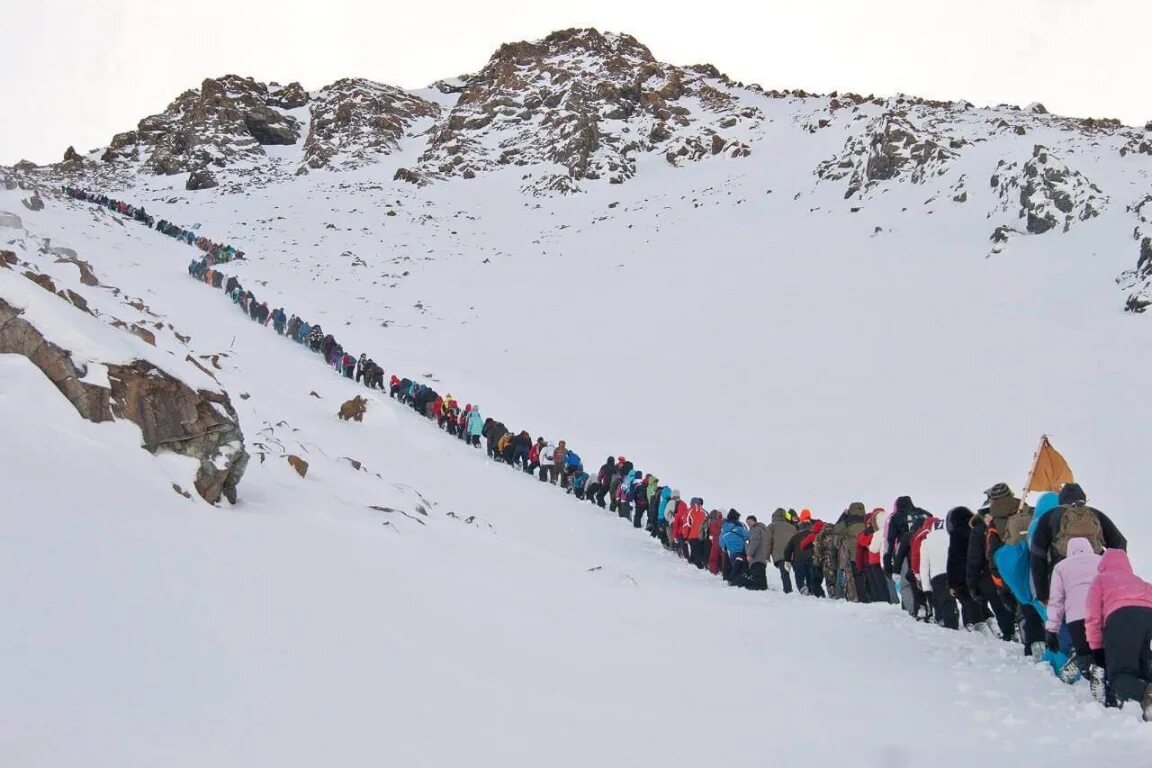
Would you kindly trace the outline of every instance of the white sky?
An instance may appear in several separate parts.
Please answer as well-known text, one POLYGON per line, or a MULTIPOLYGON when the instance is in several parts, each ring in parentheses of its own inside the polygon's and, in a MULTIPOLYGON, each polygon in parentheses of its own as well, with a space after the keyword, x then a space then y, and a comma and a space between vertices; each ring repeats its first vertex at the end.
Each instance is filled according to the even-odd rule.
POLYGON ((161 110, 183 90, 197 86, 204 77, 233 73, 286 83, 297 79, 311 91, 344 76, 360 76, 409 88, 422 87, 439 78, 478 70, 500 43, 539 38, 556 29, 582 25, 633 34, 661 60, 676 64, 711 63, 734 78, 772 88, 888 94, 900 92, 941 99, 967 99, 977 104, 1043 102, 1053 113, 1116 118, 1139 126, 1152 117, 1144 32, 1152 25, 1152 2, 1141 0, 777 0, 701 3, 582 0, 557 4, 548 0, 441 0, 434 2, 327 0, 297 4, 283 0, 196 0, 186 3, 150 0, 28 0, 6 3, 0 18, 0 163, 58 161, 70 143, 82 151, 107 144, 113 133, 133 128, 138 120, 161 110))

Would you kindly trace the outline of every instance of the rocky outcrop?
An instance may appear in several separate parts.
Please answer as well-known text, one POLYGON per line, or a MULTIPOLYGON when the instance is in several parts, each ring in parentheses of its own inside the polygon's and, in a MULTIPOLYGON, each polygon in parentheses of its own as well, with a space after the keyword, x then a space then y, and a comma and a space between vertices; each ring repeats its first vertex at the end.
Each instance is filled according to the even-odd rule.
POLYGON ((1001 160, 989 182, 1002 202, 999 207, 1002 212, 1014 213, 1023 223, 1025 231, 1030 234, 1042 234, 1057 228, 1066 233, 1074 223, 1096 217, 1108 202, 1107 196, 1080 172, 1071 168, 1044 145, 1034 145, 1031 158, 1022 163, 1001 160))
POLYGON ((1152 304, 1152 195, 1145 195, 1140 201, 1127 207, 1127 212, 1135 214, 1138 224, 1133 228, 1132 236, 1137 245, 1137 259, 1134 269, 1124 271, 1116 280, 1121 289, 1128 292, 1125 304, 1125 310, 1134 313, 1144 313, 1152 304))
POLYGON ((844 199, 861 196, 883 182, 903 180, 918 184, 948 172, 950 163, 958 156, 956 150, 963 146, 963 140, 948 137, 926 126, 914 123, 907 108, 886 111, 870 122, 863 132, 850 138, 838 155, 820 164, 815 172, 818 178, 829 181, 849 180, 844 199))
POLYGON ((293 82, 286 86, 280 87, 275 83, 269 84, 269 94, 267 98, 267 105, 286 110, 293 110, 307 105, 311 98, 299 82, 293 82))
POLYGON ((457 104, 431 137, 418 171, 423 177, 468 177, 505 166, 560 165, 564 176, 553 174, 529 182, 524 188, 530 192, 575 191, 580 185, 562 181, 603 180, 620 183, 634 176, 639 155, 657 151, 674 164, 721 154, 744 157, 751 150, 732 134, 763 119, 760 109, 743 101, 750 95, 711 67, 681 68, 657 62, 647 48, 629 35, 607 34, 591 29, 569 29, 537 41, 503 45, 482 70, 463 84, 457 104))
POLYGON ((76 161, 82 161, 82 158, 73 146, 69 146, 66 150, 63 159, 64 163, 76 161))
POLYGON ((342 404, 337 414, 340 419, 345 421, 352 420, 357 422, 361 422, 367 409, 367 400, 361 396, 358 395, 342 404))
POLYGON ((237 487, 248 461, 236 413, 227 394, 193 389, 145 361, 138 361, 125 365, 107 365, 111 388, 111 408, 115 417, 127 419, 141 427, 145 449, 153 453, 166 450, 197 459, 200 463, 195 484, 200 495, 212 504, 223 496, 235 504, 237 487))
POLYGON ((190 191, 197 191, 217 187, 218 181, 213 173, 205 168, 201 168, 191 172, 185 184, 185 188, 190 191))
POLYGON ((139 360, 126 364, 106 364, 110 388, 85 381, 88 371, 74 362, 70 353, 45 338, 36 327, 21 317, 22 311, 0 298, 0 353, 21 354, 35 364, 85 419, 96 422, 127 418, 141 428, 144 448, 152 452, 169 451, 194 458, 200 463, 195 482, 197 491, 209 503, 217 503, 222 496, 235 504, 238 486, 248 461, 237 417, 226 394, 194 389, 148 362, 139 360))
MULTIPOLYGON (((170 104, 164 112, 141 120, 136 130, 117 134, 102 158, 107 162, 142 159, 148 171, 164 175, 183 173, 210 167, 226 167, 239 161, 260 159, 264 154, 262 146, 294 144, 299 140, 301 124, 275 105, 285 102, 281 91, 271 95, 267 86, 250 78, 229 75, 218 79, 206 78, 200 88, 187 91, 170 104)), ((299 96, 289 92, 288 101, 295 102, 299 96)))
POLYGON ((415 123, 422 119, 439 117, 440 109, 436 104, 409 94, 395 87, 366 80, 349 78, 340 80, 318 92, 311 102, 311 120, 307 139, 304 145, 305 169, 331 168, 346 169, 359 167, 394 152, 415 123))

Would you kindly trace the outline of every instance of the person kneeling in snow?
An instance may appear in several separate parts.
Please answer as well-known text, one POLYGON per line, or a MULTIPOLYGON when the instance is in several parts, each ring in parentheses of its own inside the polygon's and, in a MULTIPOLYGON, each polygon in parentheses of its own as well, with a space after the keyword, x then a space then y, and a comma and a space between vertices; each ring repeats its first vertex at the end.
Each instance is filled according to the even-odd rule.
POLYGON ((1086 636, 1094 656, 1094 664, 1090 671, 1090 684, 1097 701, 1106 698, 1104 680, 1118 704, 1128 700, 1140 701, 1145 721, 1152 721, 1152 585, 1134 575, 1127 553, 1120 549, 1107 549, 1098 564, 1098 576, 1089 588, 1086 606, 1086 636))
POLYGON ((1091 542, 1087 538, 1075 537, 1068 541, 1066 557, 1057 564, 1053 570, 1050 585, 1049 600, 1047 605, 1046 640, 1048 649, 1055 652, 1060 650, 1058 637, 1062 624, 1066 624, 1072 639, 1075 654, 1059 675, 1066 682, 1072 682, 1076 676, 1073 670, 1081 674, 1086 674, 1091 662, 1091 649, 1087 640, 1085 621, 1089 589, 1096 578, 1101 557, 1094 552, 1091 542))

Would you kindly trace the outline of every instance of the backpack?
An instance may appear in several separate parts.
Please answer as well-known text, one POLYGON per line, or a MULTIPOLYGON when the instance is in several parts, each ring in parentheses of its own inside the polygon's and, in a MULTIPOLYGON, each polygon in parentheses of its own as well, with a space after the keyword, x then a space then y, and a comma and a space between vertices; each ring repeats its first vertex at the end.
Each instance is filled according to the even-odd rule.
POLYGON ((1071 538, 1079 537, 1086 538, 1091 543, 1096 554, 1101 554, 1104 549, 1104 537, 1097 510, 1084 504, 1077 504, 1063 507, 1058 529, 1053 540, 1053 546, 1062 557, 1066 556, 1068 543, 1071 538))

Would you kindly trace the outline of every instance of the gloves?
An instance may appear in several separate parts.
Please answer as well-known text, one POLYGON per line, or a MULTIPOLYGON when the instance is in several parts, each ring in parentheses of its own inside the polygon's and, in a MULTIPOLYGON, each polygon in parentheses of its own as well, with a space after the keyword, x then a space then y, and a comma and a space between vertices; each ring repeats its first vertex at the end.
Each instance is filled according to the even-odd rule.
POLYGON ((894 571, 892 561, 892 557, 890 553, 885 553, 882 558, 883 566, 883 570, 885 574, 890 576, 894 575, 894 571))
POLYGON ((1059 638, 1057 634, 1053 632, 1046 632, 1045 636, 1047 647, 1051 651, 1055 652, 1059 651, 1059 638))

